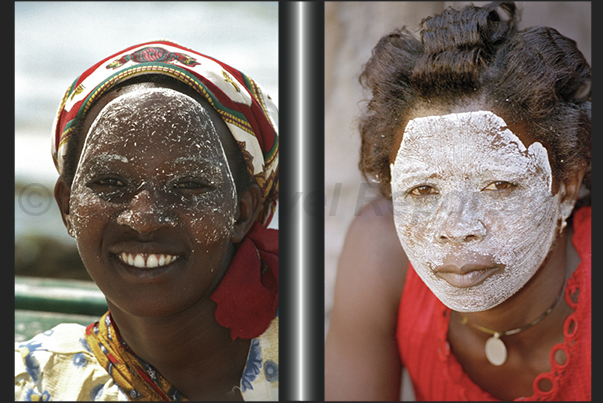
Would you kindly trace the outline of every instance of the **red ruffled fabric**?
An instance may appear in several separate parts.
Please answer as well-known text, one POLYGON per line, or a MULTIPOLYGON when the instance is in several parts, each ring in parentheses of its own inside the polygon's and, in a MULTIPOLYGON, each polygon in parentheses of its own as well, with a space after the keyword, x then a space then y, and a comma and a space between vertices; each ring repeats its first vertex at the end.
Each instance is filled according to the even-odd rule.
POLYGON ((278 230, 264 228, 260 223, 255 222, 243 241, 239 245, 238 249, 226 274, 210 298, 217 304, 215 316, 219 324, 230 329, 233 341, 237 338, 250 339, 260 336, 268 327, 271 321, 275 317, 278 306, 278 230))

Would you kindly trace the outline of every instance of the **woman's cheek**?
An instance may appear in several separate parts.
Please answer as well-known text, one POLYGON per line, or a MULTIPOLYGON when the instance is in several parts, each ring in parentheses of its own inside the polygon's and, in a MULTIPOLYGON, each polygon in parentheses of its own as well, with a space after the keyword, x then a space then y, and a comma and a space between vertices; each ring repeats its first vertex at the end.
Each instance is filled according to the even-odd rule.
POLYGON ((97 234, 101 232, 110 218, 110 211, 107 210, 106 202, 101 199, 88 189, 84 190, 76 189, 72 194, 70 201, 70 208, 71 228, 70 235, 74 237, 80 250, 80 242, 90 242, 97 234))
POLYGON ((188 209, 190 213, 188 221, 190 224, 193 235, 197 244, 204 245, 210 245, 223 240, 228 239, 232 236, 235 222, 236 208, 236 199, 234 200, 230 197, 226 197, 220 192, 209 192, 199 197, 193 207, 188 209))

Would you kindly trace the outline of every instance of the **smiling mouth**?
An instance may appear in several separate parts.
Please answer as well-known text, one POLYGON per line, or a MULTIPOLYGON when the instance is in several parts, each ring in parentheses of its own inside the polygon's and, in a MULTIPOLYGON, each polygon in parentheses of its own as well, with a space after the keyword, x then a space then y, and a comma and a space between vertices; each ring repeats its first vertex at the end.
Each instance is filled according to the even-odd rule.
POLYGON ((156 268, 166 266, 179 259, 179 255, 162 254, 144 253, 134 253, 123 252, 116 254, 121 261, 127 265, 139 268, 156 268))

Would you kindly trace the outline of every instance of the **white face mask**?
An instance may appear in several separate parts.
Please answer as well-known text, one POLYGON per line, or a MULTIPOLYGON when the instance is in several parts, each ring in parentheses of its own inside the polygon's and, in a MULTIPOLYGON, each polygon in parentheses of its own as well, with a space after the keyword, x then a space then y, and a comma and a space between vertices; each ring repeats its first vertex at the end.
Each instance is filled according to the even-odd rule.
POLYGON ((571 203, 560 203, 565 190, 563 184, 555 197, 552 193, 552 175, 546 149, 538 141, 526 148, 520 139, 508 129, 503 119, 488 110, 413 119, 408 123, 395 162, 391 166, 391 180, 395 227, 401 244, 416 272, 436 296, 449 308, 462 312, 483 311, 497 306, 521 289, 543 263, 556 237, 559 220, 567 219, 573 207, 571 203))

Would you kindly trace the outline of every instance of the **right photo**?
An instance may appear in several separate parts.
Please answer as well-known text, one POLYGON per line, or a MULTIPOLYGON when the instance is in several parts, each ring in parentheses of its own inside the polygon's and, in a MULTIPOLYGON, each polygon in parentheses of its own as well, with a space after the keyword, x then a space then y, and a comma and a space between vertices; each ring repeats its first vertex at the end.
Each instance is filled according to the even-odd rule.
POLYGON ((325 2, 325 401, 454 401, 537 400, 568 401, 591 400, 591 2, 496 2, 325 2))

